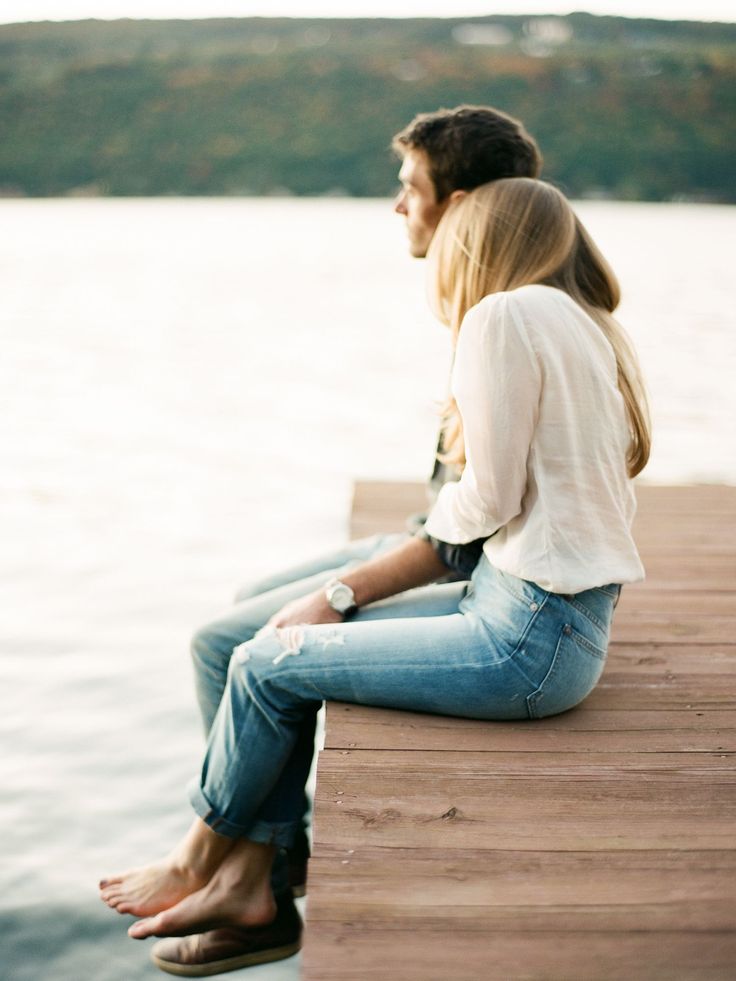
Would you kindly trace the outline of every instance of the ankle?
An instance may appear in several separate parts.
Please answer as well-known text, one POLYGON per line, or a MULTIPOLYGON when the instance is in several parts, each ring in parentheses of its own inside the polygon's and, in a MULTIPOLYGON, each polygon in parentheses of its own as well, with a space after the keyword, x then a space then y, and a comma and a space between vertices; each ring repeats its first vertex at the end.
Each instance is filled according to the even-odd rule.
POLYGON ((218 834, 199 819, 196 819, 188 834, 172 854, 171 859, 173 866, 185 877, 206 882, 215 872, 234 844, 234 840, 218 834))

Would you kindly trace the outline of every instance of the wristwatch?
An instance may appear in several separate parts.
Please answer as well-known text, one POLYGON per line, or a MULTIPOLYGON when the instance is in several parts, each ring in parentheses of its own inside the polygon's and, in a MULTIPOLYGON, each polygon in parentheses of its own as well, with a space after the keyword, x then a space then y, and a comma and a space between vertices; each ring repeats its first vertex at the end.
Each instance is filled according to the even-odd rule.
POLYGON ((355 602, 355 597, 352 589, 338 579, 334 578, 325 583, 325 595, 327 602, 332 609, 344 616, 348 617, 354 614, 358 608, 355 602))

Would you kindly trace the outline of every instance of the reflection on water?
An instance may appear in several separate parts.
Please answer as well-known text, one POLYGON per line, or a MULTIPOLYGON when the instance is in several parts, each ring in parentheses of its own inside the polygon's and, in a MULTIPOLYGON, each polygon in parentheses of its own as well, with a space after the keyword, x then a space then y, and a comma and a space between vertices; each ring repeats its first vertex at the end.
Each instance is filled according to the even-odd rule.
MULTIPOLYGON (((168 200, 164 201, 1 201, 0 281, 3 299, 0 425, 4 459, 0 487, 3 520, 2 723, 5 750, 0 768, 5 860, 0 905, 4 966, 8 978, 111 981, 161 976, 147 961, 146 946, 126 939, 123 921, 96 901, 98 876, 159 855, 189 823, 183 788, 202 751, 187 655, 190 629, 219 610, 246 579, 336 544, 344 535, 352 477, 422 478, 429 468, 438 404, 444 393, 448 339, 424 306, 424 264, 407 258, 402 226, 385 201, 168 200)), ((729 249, 736 211, 728 207, 587 203, 579 211, 622 278, 625 299, 620 316, 641 350, 656 416, 655 449, 647 480, 736 480, 734 444, 736 353, 729 249)), ((296 963, 249 970, 250 981, 296 978, 296 963)))

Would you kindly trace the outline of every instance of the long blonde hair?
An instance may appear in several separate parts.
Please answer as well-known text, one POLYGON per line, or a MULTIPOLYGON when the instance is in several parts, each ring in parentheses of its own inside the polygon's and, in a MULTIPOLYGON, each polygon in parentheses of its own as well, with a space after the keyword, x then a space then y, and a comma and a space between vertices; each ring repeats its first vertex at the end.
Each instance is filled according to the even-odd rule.
MULTIPOLYGON (((512 290, 527 284, 549 285, 564 291, 587 312, 608 340, 615 354, 619 387, 624 400, 631 436, 627 460, 628 475, 633 477, 643 469, 649 457, 651 437, 647 400, 639 364, 629 338, 612 315, 620 300, 620 287, 614 274, 561 192, 544 181, 528 178, 510 178, 482 185, 452 204, 446 212, 432 240, 429 255, 434 275, 433 305, 439 318, 450 327, 454 348, 465 313, 488 294, 512 290)), ((465 463, 462 424, 456 404, 451 398, 443 409, 443 460, 462 469, 465 463)))

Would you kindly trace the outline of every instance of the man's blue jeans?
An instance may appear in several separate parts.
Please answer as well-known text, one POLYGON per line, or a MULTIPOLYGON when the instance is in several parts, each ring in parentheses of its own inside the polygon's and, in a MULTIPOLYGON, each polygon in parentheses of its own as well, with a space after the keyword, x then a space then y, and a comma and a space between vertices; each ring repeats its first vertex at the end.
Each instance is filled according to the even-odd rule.
MULTIPOLYGON (((198 636, 199 691, 221 692, 200 777, 191 785, 190 798, 196 813, 219 834, 289 847, 301 823, 304 788, 314 751, 314 719, 323 700, 335 700, 471 718, 503 720, 537 718, 562 712, 580 702, 595 685, 604 667, 612 616, 620 586, 611 584, 565 598, 493 568, 484 556, 469 583, 441 583, 415 589, 359 610, 352 620, 340 624, 258 629, 285 601, 315 588, 337 571, 334 567, 244 601, 198 636), (235 651, 216 665, 202 657, 204 636, 216 637, 221 651, 235 651)), ((376 541, 363 545, 371 555, 389 544, 376 541)))
MULTIPOLYGON (((357 565, 389 550, 407 538, 405 533, 379 535, 352 541, 341 548, 242 587, 235 598, 235 605, 220 617, 197 631, 193 638, 192 645, 196 693, 206 736, 211 728, 226 686, 230 661, 235 647, 251 639, 285 603, 320 588, 332 577, 341 575, 357 565)), ((272 883, 275 894, 288 889, 288 872, 284 856, 280 852, 274 864, 272 883)), ((314 745, 314 720, 308 720, 302 739, 305 745, 314 745)), ((305 794, 302 801, 302 825, 306 825, 310 806, 309 798, 305 794)))

